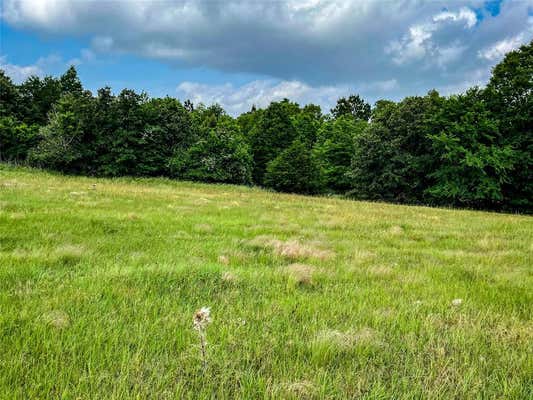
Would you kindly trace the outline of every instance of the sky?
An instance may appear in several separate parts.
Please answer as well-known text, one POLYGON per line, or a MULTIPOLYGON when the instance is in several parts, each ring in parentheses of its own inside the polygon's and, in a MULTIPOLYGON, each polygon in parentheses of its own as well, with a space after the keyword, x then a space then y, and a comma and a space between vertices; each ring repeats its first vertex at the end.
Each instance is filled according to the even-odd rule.
POLYGON ((444 94, 459 93, 474 85, 483 86, 488 80, 492 69, 507 52, 533 40, 533 0, 451 1, 396 0, 8 0, 0 0, 0 66, 15 82, 20 83, 29 76, 59 75, 74 64, 85 87, 92 91, 108 85, 117 93, 125 87, 147 92, 151 96, 170 96, 207 104, 220 103, 232 116, 247 111, 254 105, 264 107, 272 101, 288 98, 301 104, 318 103, 327 112, 340 96, 358 93, 371 103, 381 99, 397 100, 410 95, 423 95, 433 88, 444 94))

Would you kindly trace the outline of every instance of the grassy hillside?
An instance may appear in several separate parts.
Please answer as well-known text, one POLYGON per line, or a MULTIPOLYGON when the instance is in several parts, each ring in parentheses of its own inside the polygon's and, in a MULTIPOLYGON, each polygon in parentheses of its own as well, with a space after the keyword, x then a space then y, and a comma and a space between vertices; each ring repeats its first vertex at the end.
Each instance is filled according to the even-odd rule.
POLYGON ((192 184, 155 179, 98 179, 67 177, 2 166, 0 170, 0 399, 52 398, 84 399, 276 398, 527 398, 532 395, 533 217, 401 206, 277 194, 243 187, 192 184), (213 322, 207 329, 207 369, 203 371, 197 332, 192 329, 193 312, 203 306, 211 307, 213 322))

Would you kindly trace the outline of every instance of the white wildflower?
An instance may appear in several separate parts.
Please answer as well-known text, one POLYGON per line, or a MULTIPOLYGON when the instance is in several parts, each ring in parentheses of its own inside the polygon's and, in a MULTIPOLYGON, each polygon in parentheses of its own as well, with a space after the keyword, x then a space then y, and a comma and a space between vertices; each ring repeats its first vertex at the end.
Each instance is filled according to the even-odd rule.
POLYGON ((195 312, 193 319, 193 324, 195 329, 201 331, 199 330, 204 330, 211 321, 210 312, 210 308, 208 307, 202 307, 202 308, 195 312))
POLYGON ((463 300, 459 298, 457 299, 452 300, 452 305, 455 306, 460 306, 462 304, 463 300))
POLYGON ((201 353, 204 372, 207 367, 207 350, 206 329, 208 324, 212 322, 210 315, 210 307, 203 307, 194 313, 193 320, 193 325, 194 329, 198 331, 200 341, 201 349, 201 353))

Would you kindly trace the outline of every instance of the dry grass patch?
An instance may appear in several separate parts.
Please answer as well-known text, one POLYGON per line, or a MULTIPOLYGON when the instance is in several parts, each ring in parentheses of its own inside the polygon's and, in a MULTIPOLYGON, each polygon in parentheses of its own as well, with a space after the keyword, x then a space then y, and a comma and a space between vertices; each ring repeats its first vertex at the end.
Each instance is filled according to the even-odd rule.
POLYGON ((126 219, 131 220, 135 220, 139 219, 138 215, 132 212, 131 212, 126 215, 126 219))
POLYGON ((16 259, 39 259, 37 258, 46 259, 48 255, 43 252, 42 248, 30 250, 20 248, 16 248, 11 252, 11 256, 16 259))
POLYGON ((65 244, 60 246, 55 249, 55 253, 58 257, 79 258, 83 256, 86 251, 85 247, 81 245, 65 244))
POLYGON ((277 397, 281 398, 300 399, 311 399, 317 397, 318 391, 315 385, 311 381, 305 380, 295 382, 289 382, 279 385, 275 386, 272 394, 277 397))
POLYGON ((492 254, 497 255, 506 255, 512 253, 512 251, 507 251, 509 250, 504 241, 498 238, 486 235, 481 239, 476 241, 477 249, 481 250, 482 252, 486 251, 492 254))
POLYGON ((367 272, 372 275, 386 277, 384 276, 389 276, 393 275, 394 271, 392 267, 391 266, 379 265, 375 265, 368 268, 367 267, 367 272))
POLYGON ((142 251, 135 251, 130 253, 130 258, 137 261, 143 259, 147 257, 146 253, 142 251))
POLYGON ((63 311, 59 310, 53 310, 49 312, 42 315, 41 318, 44 323, 55 328, 60 329, 64 329, 70 325, 70 319, 67 313, 63 311))
POLYGON ((294 260, 304 258, 313 258, 321 260, 327 260, 333 258, 335 254, 333 251, 320 248, 314 243, 301 243, 300 241, 296 240, 281 241, 281 240, 266 236, 258 236, 249 242, 252 246, 270 248, 276 254, 283 257, 294 260))
POLYGON ((229 271, 224 271, 222 274, 221 278, 224 282, 231 283, 238 281, 238 276, 233 273, 229 271))
POLYGON ((324 330, 319 332, 312 343, 321 347, 331 347, 343 350, 348 350, 358 346, 378 346, 382 345, 379 333, 373 329, 368 327, 364 327, 357 331, 349 330, 344 332, 337 330, 324 330))
POLYGON ((400 235, 404 233, 404 229, 400 226, 396 225, 388 229, 388 233, 392 235, 400 235))
POLYGON ((286 267, 286 271, 290 278, 294 280, 298 285, 311 285, 313 282, 313 274, 315 270, 315 267, 308 265, 296 263, 290 265, 286 267))
POLYGON ((26 214, 22 212, 12 212, 14 213, 10 213, 9 218, 13 220, 17 220, 24 219, 26 216, 26 214))
POLYGON ((224 265, 229 265, 229 263, 230 261, 228 256, 226 255, 220 255, 218 258, 218 262, 224 265))
POLYGON ((354 249, 354 251, 350 254, 350 258, 352 261, 359 262, 364 262, 372 259, 378 256, 375 252, 361 249, 354 249))

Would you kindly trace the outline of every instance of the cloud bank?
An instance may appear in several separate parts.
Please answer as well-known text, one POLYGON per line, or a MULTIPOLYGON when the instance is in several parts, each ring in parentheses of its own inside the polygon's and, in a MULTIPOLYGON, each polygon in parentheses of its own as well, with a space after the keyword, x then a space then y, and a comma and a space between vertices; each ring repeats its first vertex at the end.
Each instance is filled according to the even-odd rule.
POLYGON ((252 82, 241 87, 187 82, 181 85, 179 91, 203 96, 204 100, 208 98, 221 98, 239 105, 244 95, 249 92, 249 100, 260 104, 279 91, 292 92, 291 97, 313 95, 326 99, 333 91, 342 92, 346 87, 358 89, 367 87, 371 97, 380 96, 386 81, 394 97, 425 92, 431 88, 459 88, 472 81, 473 77, 488 76, 491 67, 502 58, 505 52, 531 40, 533 36, 533 0, 518 1, 508 0, 500 4, 497 16, 488 10, 485 1, 478 0, 445 2, 412 0, 385 1, 375 0, 292 0, 279 1, 233 0, 218 1, 214 0, 150 1, 4 0, 2 19, 12 26, 48 35, 88 37, 94 53, 130 54, 161 61, 177 67, 204 67, 232 74, 245 73, 270 77, 262 82, 252 82), (258 99, 255 90, 265 94, 264 99, 258 99))
MULTIPOLYGON (((226 111, 232 115, 236 115, 250 110, 253 105, 259 108, 265 108, 271 101, 279 101, 287 98, 302 105, 312 103, 321 106, 324 112, 328 112, 340 96, 348 96, 354 91, 350 85, 311 86, 299 81, 256 80, 238 87, 229 83, 218 85, 210 85, 194 82, 184 82, 178 85, 176 92, 179 98, 191 100, 195 103, 213 104, 217 103, 223 105, 226 111)), ((360 86, 358 93, 378 92, 386 96, 398 86, 396 80, 389 80, 360 86)))

